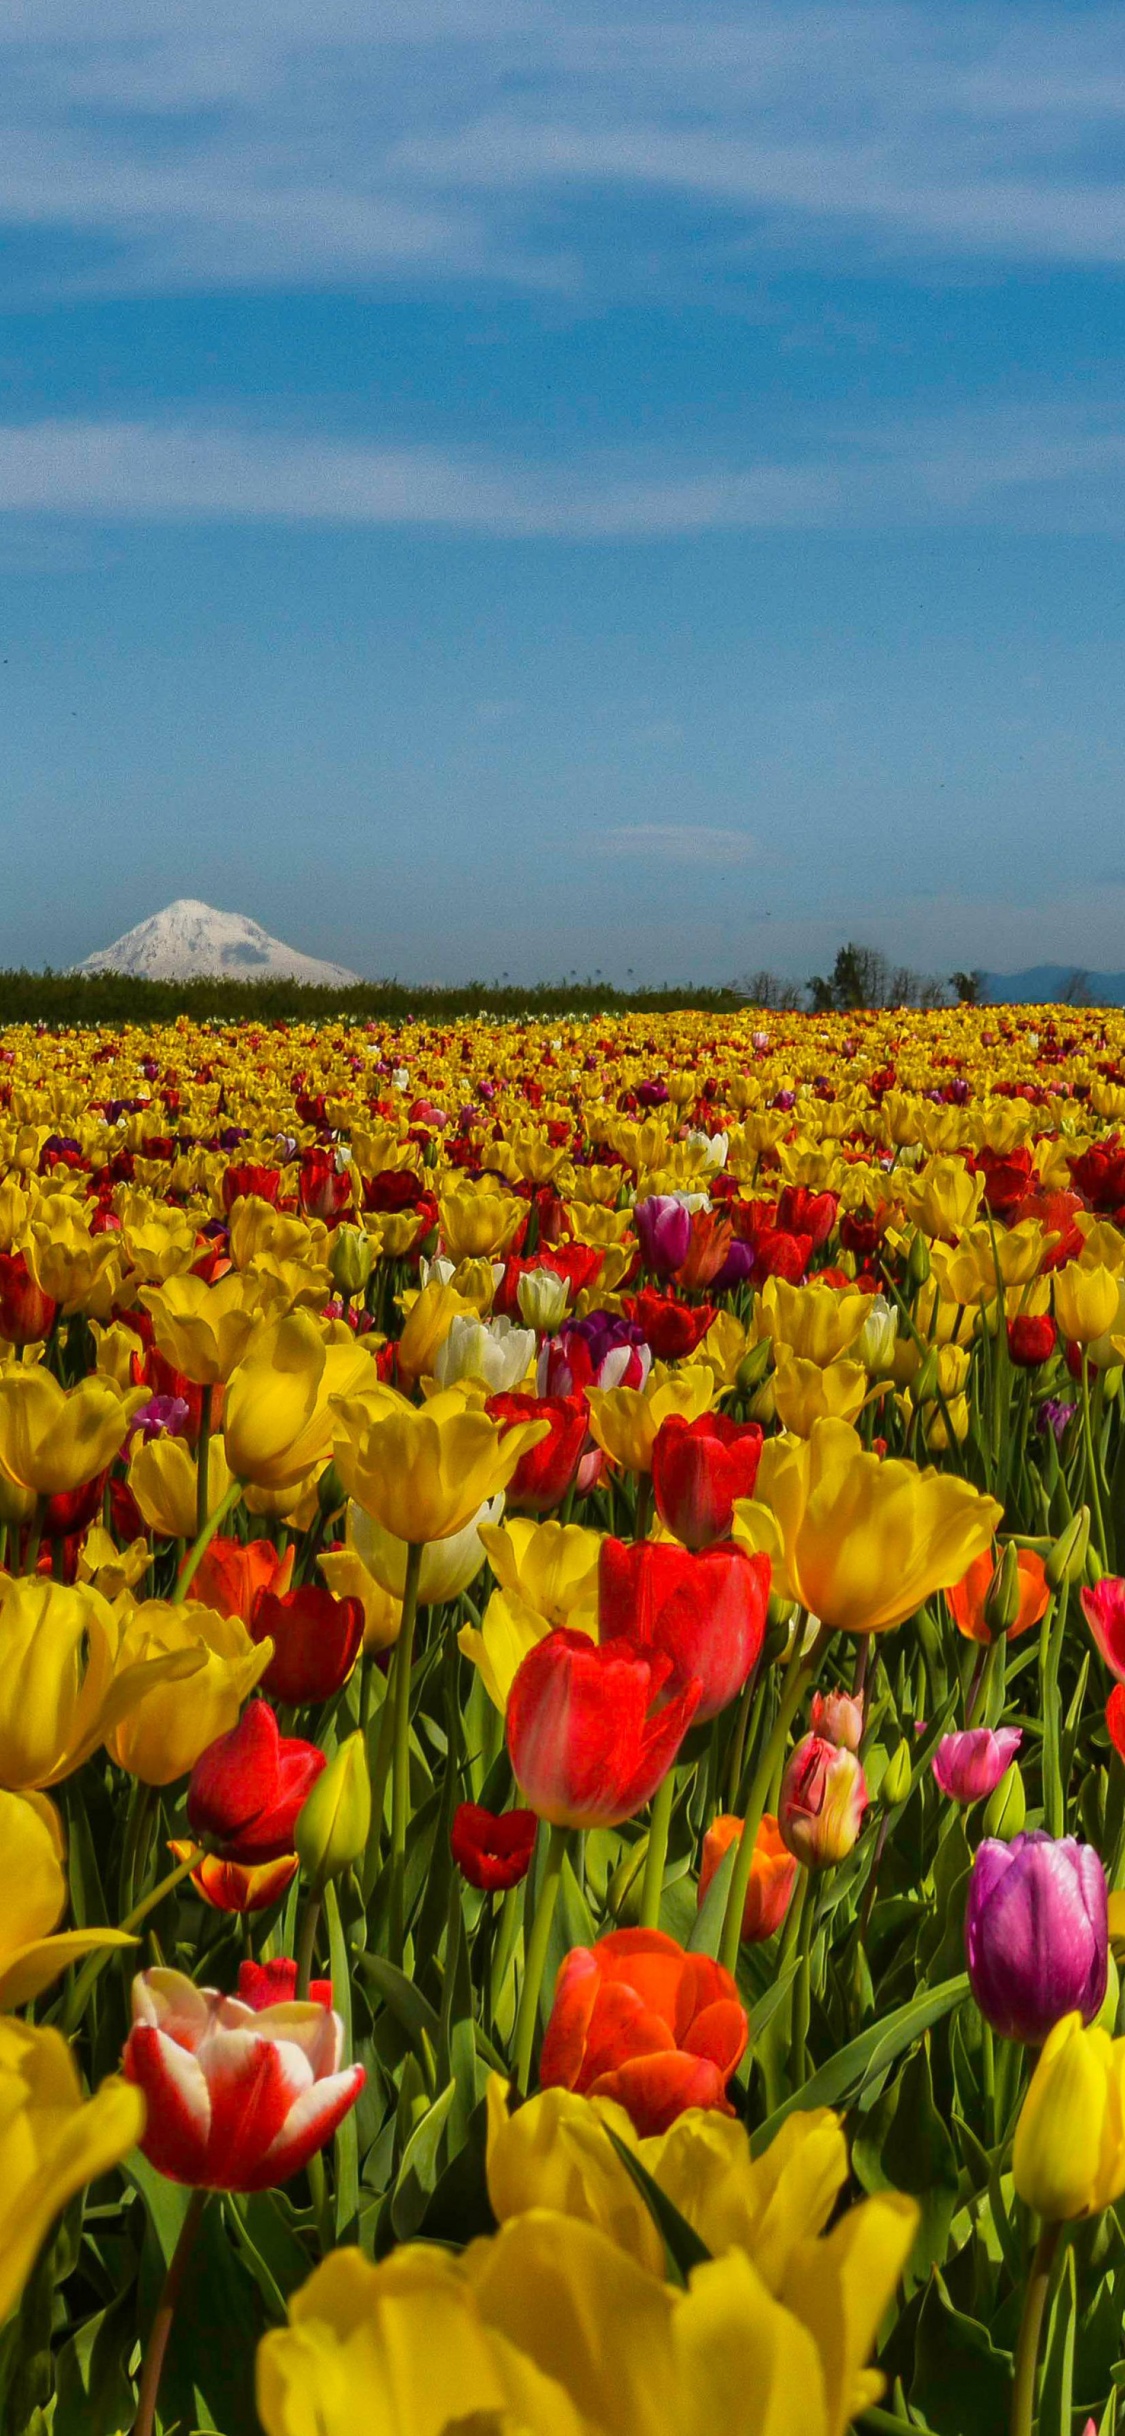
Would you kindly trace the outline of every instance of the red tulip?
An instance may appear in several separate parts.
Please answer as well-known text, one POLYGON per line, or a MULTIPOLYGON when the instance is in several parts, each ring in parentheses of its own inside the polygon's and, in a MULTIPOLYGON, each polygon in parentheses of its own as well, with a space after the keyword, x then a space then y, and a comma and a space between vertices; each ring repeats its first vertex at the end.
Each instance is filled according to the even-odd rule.
POLYGON ((593 1948, 573 1948, 561 1965, 540 2061, 540 2086, 562 2086, 584 2095, 612 2098, 625 2108, 641 2136, 658 2135, 689 2107, 734 2113, 725 2091, 747 2044, 748 2022, 732 1976, 707 1956, 684 1953, 671 1937, 652 1929, 612 1931, 593 1948))
POLYGON ((338 2015, 320 2005, 279 2004, 257 2012, 251 2004, 196 1985, 176 1970, 156 1969, 135 1977, 132 1992, 133 2023, 123 2055, 123 2073, 146 2097, 146 2128, 140 2145, 149 2163, 171 2180, 197 2188, 250 2192, 284 2183, 324 2146, 357 2098, 366 2076, 359 2063, 340 2070, 344 2027, 338 2015))
POLYGON ((507 1742, 517 1782, 535 1813, 555 1824, 585 1827, 617 1824, 645 1806, 670 1767, 700 1699, 700 1684, 692 1680, 656 1709, 652 1707, 672 1673, 667 1658, 645 1653, 621 1638, 596 1647, 584 1632, 556 1628, 528 1652, 518 1668, 509 1695, 506 1718, 507 1742))
POLYGON ((196 1572, 192 1596, 223 1615, 236 1616, 247 1625, 257 1596, 264 1589, 283 1595, 290 1587, 295 1552, 292 1545, 282 1557, 267 1538, 243 1543, 235 1539, 215 1537, 209 1545, 196 1572))
POLYGON ((770 1560, 725 1542, 694 1554, 668 1542, 602 1540, 599 1558, 599 1630, 603 1644, 612 1648, 624 1641, 663 1660, 673 1692, 694 1681, 700 1689, 696 1714, 700 1723, 717 1715, 743 1687, 760 1653, 764 1636, 770 1579, 770 1560))
MULTIPOLYGON (((776 1817, 765 1813, 759 1826, 751 1863, 751 1875, 745 1900, 741 1933, 743 1942, 764 1942, 776 1933, 787 1913, 796 1882, 798 1864, 782 1841, 776 1817)), ((737 1815, 717 1815, 704 1837, 699 1879, 699 1903, 703 1901, 714 1875, 730 1846, 740 1841, 744 1822, 737 1815)))
POLYGON ((497 1815, 470 1801, 458 1805, 451 1824, 450 1840, 454 1861, 469 1884, 483 1891, 491 1892, 515 1886, 526 1876, 530 1864, 538 1822, 533 1810, 516 1809, 497 1815))
POLYGON ((1050 1313, 1041 1315, 1020 1314, 1008 1321, 1008 1342, 1010 1357, 1014 1365, 1021 1368, 1035 1368, 1048 1360, 1055 1349, 1057 1338, 1056 1324, 1050 1313))
POLYGON ((1125 1686, 1117 1682, 1111 1691, 1106 1709, 1106 1721, 1111 1741, 1119 1756, 1125 1759, 1125 1686))
POLYGON ((228 1215, 236 1199, 251 1196, 276 1205, 281 1182, 281 1172, 276 1168, 250 1163, 228 1165, 223 1175, 221 1190, 224 1210, 228 1215))
POLYGON ((505 1427, 524 1421, 547 1420, 550 1433, 520 1459, 507 1492, 508 1504, 535 1515, 546 1513, 561 1503, 575 1479, 587 1432, 587 1406, 582 1395, 537 1397, 517 1392, 489 1397, 485 1408, 488 1415, 505 1427))
MULTIPOLYGON (((242 1961, 239 1967, 237 1994, 240 2000, 257 2013, 275 2004, 293 2002, 296 1996, 298 1965, 293 1958, 283 1956, 264 1963, 249 1958, 242 1961)), ((331 1978, 309 1981, 308 2000, 331 2010, 333 1991, 331 1978)))
POLYGON ((735 1499, 752 1497, 763 1443, 763 1432, 756 1423, 740 1424, 720 1414, 705 1414, 693 1421, 675 1413, 662 1422, 655 1439, 652 1456, 652 1477, 656 1507, 662 1521, 687 1548, 697 1551, 730 1536, 735 1499))
POLYGON ((57 1303, 40 1288, 32 1277, 22 1252, 0 1253, 0 1339, 19 1347, 45 1339, 49 1334, 57 1312, 57 1303))
POLYGON ((1082 1611, 1096 1645, 1107 1667, 1120 1683, 1125 1683, 1125 1578, 1106 1574, 1093 1588, 1085 1588, 1079 1593, 1082 1611))
POLYGON ((338 1598, 317 1585, 306 1585, 280 1595, 267 1589, 257 1592, 247 1626, 251 1637, 257 1644, 270 1637, 274 1643, 274 1655, 262 1679, 262 1689, 286 1704, 320 1702, 333 1696, 350 1676, 362 1642, 365 1618, 361 1601, 353 1597, 338 1598))
POLYGON ((299 1206, 304 1217, 322 1220, 329 1228, 336 1226, 353 1201, 350 1171, 337 1169, 334 1153, 314 1145, 302 1152, 298 1190, 299 1206))
POLYGON ((626 1316, 641 1329, 655 1357, 662 1360, 679 1360, 692 1353, 702 1340, 715 1317, 714 1307, 708 1304, 690 1305, 646 1286, 638 1294, 624 1298, 626 1316))
POLYGON ((791 1233, 809 1236, 813 1250, 818 1249, 827 1241, 835 1226, 838 1208, 838 1196, 830 1192, 816 1193, 804 1186, 785 1186, 779 1195, 777 1210, 777 1226, 791 1233))
POLYGON ((197 1837, 215 1845, 221 1858, 247 1863, 266 1861, 293 1852, 297 1817, 326 1763, 325 1754, 308 1741, 280 1736, 275 1713, 266 1700, 250 1701, 234 1729, 218 1737, 198 1756, 190 1775, 186 1804, 188 1821, 197 1837))

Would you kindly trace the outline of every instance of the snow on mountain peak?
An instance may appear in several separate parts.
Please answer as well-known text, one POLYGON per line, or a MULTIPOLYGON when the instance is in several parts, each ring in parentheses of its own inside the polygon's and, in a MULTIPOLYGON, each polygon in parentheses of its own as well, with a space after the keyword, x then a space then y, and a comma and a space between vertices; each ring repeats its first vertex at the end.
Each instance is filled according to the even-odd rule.
POLYGON ((180 981, 202 976, 242 979, 287 978, 310 984, 344 986, 361 978, 345 967, 306 955, 277 940, 250 918, 216 909, 196 899, 178 899, 78 965, 78 973, 114 972, 141 978, 180 981))

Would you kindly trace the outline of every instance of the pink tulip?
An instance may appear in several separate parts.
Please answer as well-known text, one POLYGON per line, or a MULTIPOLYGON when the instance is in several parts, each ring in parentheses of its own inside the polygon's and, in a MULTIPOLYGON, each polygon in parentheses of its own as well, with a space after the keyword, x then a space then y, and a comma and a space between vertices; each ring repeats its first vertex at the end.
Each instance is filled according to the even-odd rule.
POLYGON ((776 1819, 785 1848, 809 1869, 838 1863, 848 1855, 857 1841, 869 1801, 863 1769, 854 1753, 816 1734, 808 1734, 797 1744, 784 1770, 776 1819))
POLYGON ((281 2002, 258 2011, 239 1999, 198 1987, 176 1970, 152 1969, 135 1977, 132 1990, 133 2023, 123 2056, 124 2077, 142 2090, 148 2111, 142 2149, 149 2162, 170 2179, 197 2188, 249 2192, 287 2182, 325 2144, 358 2096, 366 2075, 360 2064, 339 2070, 344 2023, 321 2003, 281 2002))
POLYGON ((1093 1588, 1084 1588, 1079 1595, 1082 1611, 1098 1650, 1108 1668, 1118 1681, 1125 1682, 1125 1579, 1106 1574, 1093 1588))
POLYGON ((960 1803, 969 1804, 988 1797, 998 1784, 1020 1748, 1023 1732, 1017 1728, 992 1729, 985 1727, 952 1733, 942 1738, 932 1758, 932 1771, 939 1788, 948 1797, 960 1803))

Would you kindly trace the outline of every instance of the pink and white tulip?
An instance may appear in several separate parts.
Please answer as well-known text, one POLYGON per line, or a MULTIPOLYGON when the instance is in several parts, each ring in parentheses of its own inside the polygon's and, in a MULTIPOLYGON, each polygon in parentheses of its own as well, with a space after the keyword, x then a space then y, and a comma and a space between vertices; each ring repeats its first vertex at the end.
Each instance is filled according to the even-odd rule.
POLYGON ((177 1970, 153 1969, 135 1977, 132 1990, 133 2023, 122 2059, 125 2078, 143 2091, 147 2113, 142 2149, 149 2162, 171 2180, 198 2188, 249 2192, 287 2182, 327 2142, 360 2093, 366 2074, 359 2063, 340 2069, 344 2029, 340 2017, 322 2003, 280 2002, 259 2010, 237 1998, 199 1988, 177 1970))

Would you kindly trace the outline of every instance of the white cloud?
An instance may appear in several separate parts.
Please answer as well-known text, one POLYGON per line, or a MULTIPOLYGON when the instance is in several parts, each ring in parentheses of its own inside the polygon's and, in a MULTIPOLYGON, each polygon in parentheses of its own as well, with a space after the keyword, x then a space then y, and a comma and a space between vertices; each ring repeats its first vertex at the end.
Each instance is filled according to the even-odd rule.
POLYGON ((972 9, 881 0, 765 0, 751 13, 677 0, 620 0, 611 19, 581 0, 335 0, 282 0, 266 14, 249 0, 145 0, 8 0, 0 16, 4 119, 0 123, 0 222, 78 233, 82 252, 69 277, 108 289, 393 276, 404 267, 447 277, 492 275, 546 287, 651 284, 663 253, 706 276, 720 235, 734 276, 741 246, 752 262, 796 255, 828 264, 845 230, 854 266, 1008 260, 1110 264, 1125 260, 1125 85, 1118 10, 1094 5, 1073 11, 994 0, 972 9), (635 239, 606 201, 661 198, 666 225, 635 239), (698 208, 720 219, 700 241, 698 208))
POLYGON ((442 527, 503 537, 559 537, 592 542, 673 538, 737 530, 887 530, 952 526, 1060 533, 1121 532, 1125 525, 1125 405, 1113 416, 1067 412, 1050 405, 791 435, 792 457, 712 466, 669 462, 646 451, 605 453, 542 464, 475 452, 286 436, 264 429, 215 427, 183 415, 166 423, 59 419, 0 427, 0 516, 43 519, 238 521, 442 527))
POLYGON ((745 831, 722 827, 688 824, 637 823, 614 826, 591 834, 586 842, 591 852, 609 856, 695 865, 735 865, 756 859, 756 841, 745 831))

